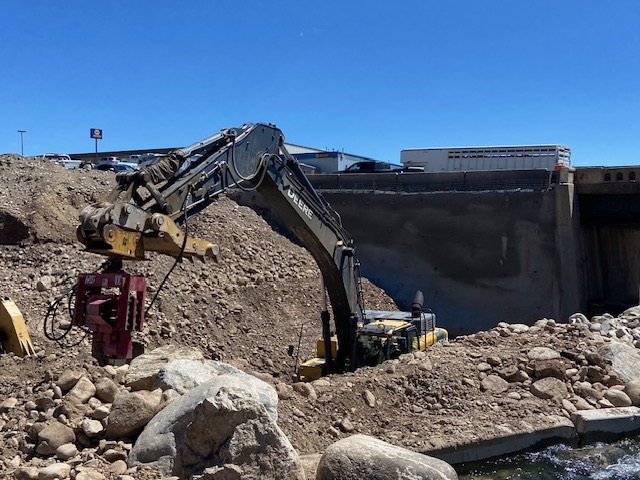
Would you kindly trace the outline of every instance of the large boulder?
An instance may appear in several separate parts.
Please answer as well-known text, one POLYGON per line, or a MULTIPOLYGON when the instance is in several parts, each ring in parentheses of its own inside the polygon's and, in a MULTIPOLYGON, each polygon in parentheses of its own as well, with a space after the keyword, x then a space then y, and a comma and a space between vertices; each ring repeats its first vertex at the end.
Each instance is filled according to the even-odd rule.
POLYGON ((613 388, 604 391, 604 398, 616 407, 627 407, 632 406, 633 402, 627 394, 620 390, 613 388))
POLYGON ((527 352, 527 356, 530 361, 536 361, 557 359, 561 358, 561 354, 557 351, 546 347, 534 347, 527 352))
POLYGON ((320 460, 316 474, 316 480, 391 480, 415 478, 425 480, 451 480, 459 478, 454 469, 444 461, 395 446, 369 436, 357 434, 334 443, 328 447, 320 460))
POLYGON ((66 394, 65 398, 72 402, 83 403, 87 403, 89 399, 93 397, 96 392, 96 388, 90 379, 86 376, 82 376, 68 393, 66 394))
POLYGON ((598 353, 611 365, 611 368, 624 383, 628 383, 640 378, 640 351, 632 346, 616 342, 611 342, 601 347, 598 353))
POLYGON ((634 381, 627 383, 624 389, 624 391, 630 399, 632 401, 632 405, 636 406, 640 406, 640 380, 634 380, 634 381))
POLYGON ((67 369, 61 374, 56 383, 61 389, 65 393, 72 389, 84 374, 84 372, 77 370, 71 369, 67 369))
POLYGON ((209 381, 221 375, 232 375, 245 377, 250 381, 256 378, 231 365, 219 361, 200 359, 178 359, 168 361, 158 373, 153 386, 165 390, 172 389, 182 394, 193 388, 209 381))
POLYGON ((125 391, 116 396, 109 414, 106 432, 108 437, 113 438, 126 437, 134 434, 141 430, 154 416, 161 409, 162 395, 162 389, 157 389, 151 392, 147 391, 130 392, 125 391))
POLYGON ((566 380, 566 371, 568 367, 562 359, 555 358, 553 359, 533 361, 531 366, 533 367, 535 378, 555 377, 561 380, 566 380))
POLYGON ((95 383, 96 390, 95 397, 104 402, 108 403, 112 403, 120 392, 120 386, 114 381, 107 377, 100 377, 95 383))
MULTIPOLYGON (((193 420, 194 411, 198 405, 208 398, 215 397, 222 388, 244 391, 246 397, 251 397, 263 405, 271 418, 275 422, 277 418, 277 406, 278 398, 275 389, 268 384, 257 379, 251 382, 244 377, 238 377, 231 375, 220 375, 209 381, 190 390, 181 397, 174 400, 159 412, 147 425, 138 438, 132 450, 129 460, 130 465, 148 465, 169 472, 180 469, 182 461, 180 452, 184 441, 186 429, 193 420)), ((216 426, 207 421, 207 427, 214 429, 216 426)))
POLYGON ((543 399, 549 399, 553 398, 560 400, 568 397, 568 391, 565 383, 561 380, 554 377, 545 377, 535 382, 531 385, 530 390, 536 397, 543 399))
POLYGON ((261 479, 268 480, 275 479, 304 480, 305 476, 297 454, 284 434, 269 415, 263 405, 242 390, 222 388, 215 397, 208 398, 198 405, 194 411, 191 423, 187 426, 180 455, 183 468, 182 474, 192 474, 201 472, 210 467, 232 466, 241 473, 241 478, 261 479))
POLYGON ((483 391, 487 391, 494 394, 499 394, 504 392, 509 389, 509 383, 498 375, 489 375, 481 381, 481 388, 483 391))
POLYGON ((190 390, 205 383, 220 381, 219 385, 229 388, 235 386, 251 391, 264 406, 276 423, 278 418, 277 407, 278 400, 277 391, 267 383, 237 368, 222 362, 211 360, 201 360, 181 359, 169 361, 158 374, 153 387, 165 390, 174 390, 182 395, 190 390))
POLYGON ((203 359, 203 353, 198 349, 193 347, 179 346, 164 346, 141 355, 133 359, 127 372, 125 379, 125 385, 133 390, 151 390, 155 381, 159 371, 171 360, 180 359, 203 359))
POLYGON ((51 455, 55 454, 57 448, 65 444, 75 442, 76 437, 73 429, 59 422, 55 421, 48 425, 38 433, 38 444, 36 448, 37 453, 44 455, 51 455))
POLYGON ((55 480, 68 478, 68 477, 71 472, 71 465, 65 463, 59 462, 44 467, 39 470, 37 476, 37 480, 55 480))

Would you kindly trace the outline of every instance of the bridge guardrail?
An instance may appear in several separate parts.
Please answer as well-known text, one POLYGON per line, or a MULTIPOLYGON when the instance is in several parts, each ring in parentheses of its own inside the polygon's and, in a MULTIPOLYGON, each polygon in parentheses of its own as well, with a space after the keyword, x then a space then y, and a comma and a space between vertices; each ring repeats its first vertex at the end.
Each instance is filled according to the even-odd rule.
POLYGON ((446 174, 424 174, 420 173, 404 174, 373 174, 343 175, 339 174, 309 175, 309 179, 316 190, 340 192, 373 192, 406 193, 483 192, 491 191, 496 192, 508 191, 513 192, 522 192, 533 191, 542 192, 550 190, 558 183, 557 176, 554 171, 541 170, 506 172, 446 172, 446 174))

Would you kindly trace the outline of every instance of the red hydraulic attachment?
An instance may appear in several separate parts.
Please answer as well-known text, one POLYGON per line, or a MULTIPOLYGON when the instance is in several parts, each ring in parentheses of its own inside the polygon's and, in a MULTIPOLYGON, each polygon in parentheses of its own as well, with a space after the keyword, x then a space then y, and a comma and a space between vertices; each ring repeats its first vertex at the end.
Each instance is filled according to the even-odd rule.
POLYGON ((144 309, 145 303, 146 281, 144 275, 135 275, 120 271, 109 271, 104 273, 84 274, 79 274, 76 295, 76 304, 73 319, 73 325, 87 328, 93 333, 92 348, 92 354, 102 364, 120 364, 134 357, 134 343, 132 339, 132 332, 142 330, 144 323, 144 309))

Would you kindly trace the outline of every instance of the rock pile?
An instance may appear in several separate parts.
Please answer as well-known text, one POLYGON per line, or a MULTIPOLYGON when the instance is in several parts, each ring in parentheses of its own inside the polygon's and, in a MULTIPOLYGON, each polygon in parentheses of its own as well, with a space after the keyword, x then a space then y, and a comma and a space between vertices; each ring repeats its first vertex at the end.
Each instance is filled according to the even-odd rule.
MULTIPOLYGON (((2 450, 3 472, 17 479, 65 479, 96 480, 114 478, 122 480, 162 478, 225 479, 236 478, 304 480, 307 476, 297 452, 277 424, 278 412, 278 396, 273 386, 230 365, 202 358, 201 353, 194 349, 163 347, 136 358, 132 363, 118 368, 89 365, 64 371, 57 379, 51 379, 29 399, 10 397, 0 403, 1 424, 7 448, 2 450)), ((352 442, 337 443, 324 457, 316 477, 314 463, 308 476, 322 479, 351 478, 363 468, 369 473, 367 478, 389 478, 389 472, 426 470, 423 478, 457 478, 454 470, 443 462, 361 435, 356 438, 361 450, 354 450, 352 442), (371 457, 371 447, 386 449, 386 455, 371 457), (342 451, 348 451, 349 465, 342 465, 342 451)))
MULTIPOLYGON (((404 356, 375 368, 365 368, 342 378, 328 377, 312 383, 305 394, 306 402, 298 402, 296 396, 282 406, 282 411, 294 403, 296 407, 283 417, 283 429, 300 449, 305 447, 316 426, 325 418, 329 421, 322 450, 334 440, 356 433, 363 433, 426 454, 468 443, 495 438, 504 435, 552 427, 578 410, 608 408, 615 406, 639 405, 637 394, 640 357, 636 348, 615 338, 592 332, 589 326, 581 323, 558 323, 549 319, 541 319, 532 326, 504 323, 489 331, 458 338, 442 346, 404 356)), ((628 312, 613 322, 622 323, 628 312)), ((628 341, 638 332, 633 328, 628 341)))
MULTIPOLYGON (((428 351, 409 354, 374 368, 365 368, 353 374, 323 378, 309 384, 279 382, 262 374, 267 382, 227 364, 203 358, 202 352, 194 348, 165 346, 135 359, 130 365, 101 367, 86 357, 82 366, 64 370, 57 376, 47 370, 42 382, 0 402, 3 471, 19 479, 66 478, 95 479, 162 478, 168 475, 185 478, 305 478, 303 463, 322 479, 351 478, 350 469, 371 471, 369 478, 396 478, 384 476, 385 469, 411 462, 412 468, 436 469, 441 478, 456 478, 444 463, 423 455, 414 456, 389 444, 401 444, 417 452, 427 453, 457 444, 540 428, 578 410, 640 405, 640 355, 632 344, 637 327, 628 327, 631 310, 610 321, 618 328, 625 323, 629 336, 601 336, 602 330, 578 320, 564 325, 545 318, 530 327, 520 324, 502 324, 490 331, 464 337, 428 351), (292 432, 291 422, 314 427, 305 434, 329 438, 324 456, 310 463, 300 458, 299 436, 292 432), (458 392, 451 382, 440 381, 441 367, 450 356, 465 355, 469 368, 461 370, 457 363, 458 392), (415 435, 422 420, 441 426, 443 431, 433 431, 422 446, 415 435), (385 457, 369 458, 371 443, 384 444, 385 457), (508 346, 520 346, 517 353, 486 347, 501 341, 508 346), (473 427, 473 434, 464 431, 464 422, 473 427), (328 416, 325 420, 313 416, 314 411, 328 416), (410 418, 417 429, 403 423, 410 418), (468 422, 456 421, 462 414, 468 422), (341 413, 344 404, 353 406, 341 413)), ((36 357, 2 356, 2 365, 29 369, 48 360, 41 349, 36 357)), ((56 363, 55 354, 48 361, 56 363)))

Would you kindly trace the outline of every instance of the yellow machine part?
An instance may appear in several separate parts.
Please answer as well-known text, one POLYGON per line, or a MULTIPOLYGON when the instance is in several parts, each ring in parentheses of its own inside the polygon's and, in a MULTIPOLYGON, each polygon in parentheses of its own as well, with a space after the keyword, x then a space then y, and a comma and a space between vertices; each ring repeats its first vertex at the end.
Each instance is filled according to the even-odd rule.
POLYGON ((424 350, 428 347, 433 345, 439 342, 444 342, 448 341, 448 332, 445 328, 436 327, 433 331, 429 331, 424 335, 419 336, 420 350, 424 350))
POLYGON ((316 357, 306 361, 301 364, 298 370, 298 380, 305 382, 313 381, 319 379, 322 375, 323 370, 326 362, 325 358, 316 357))
MULTIPOLYGON (((319 379, 322 375, 326 361, 325 354, 325 341, 321 339, 316 342, 317 357, 307 360, 301 364, 298 370, 298 380, 307 382, 319 379)), ((333 359, 336 359, 338 345, 336 336, 332 336, 330 344, 333 359)))
POLYGON ((0 339, 4 352, 12 352, 19 356, 31 355, 35 353, 34 347, 29 336, 24 317, 14 302, 9 297, 3 297, 0 306, 0 339))
MULTIPOLYGON (((326 357, 325 350, 325 343, 323 339, 319 339, 316 344, 317 356, 322 358, 326 357)), ((332 336, 330 344, 331 346, 332 358, 336 359, 337 353, 337 349, 338 345, 336 336, 332 336)))

